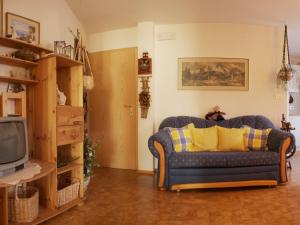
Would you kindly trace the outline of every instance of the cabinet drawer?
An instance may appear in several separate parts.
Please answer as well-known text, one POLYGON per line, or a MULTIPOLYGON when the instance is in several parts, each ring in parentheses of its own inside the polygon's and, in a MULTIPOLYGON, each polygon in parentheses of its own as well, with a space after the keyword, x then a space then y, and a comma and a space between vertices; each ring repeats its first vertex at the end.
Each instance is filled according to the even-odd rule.
POLYGON ((84 129, 82 125, 74 125, 72 126, 63 126, 57 127, 57 146, 75 143, 82 142, 84 137, 84 129))
POLYGON ((63 106, 57 106, 57 126, 76 125, 82 125, 84 122, 84 109, 81 107, 63 106))

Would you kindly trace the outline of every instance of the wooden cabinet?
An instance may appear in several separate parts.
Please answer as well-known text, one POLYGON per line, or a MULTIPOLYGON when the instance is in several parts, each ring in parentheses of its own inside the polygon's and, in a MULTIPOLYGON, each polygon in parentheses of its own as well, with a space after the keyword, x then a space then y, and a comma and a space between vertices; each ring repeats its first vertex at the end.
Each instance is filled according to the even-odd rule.
POLYGON ((83 125, 84 123, 84 109, 81 107, 62 106, 57 106, 57 112, 56 110, 57 116, 57 120, 56 122, 57 126, 64 126, 79 125, 83 125))
POLYGON ((29 114, 29 120, 33 120, 34 140, 35 145, 33 153, 35 158, 43 160, 57 164, 60 159, 61 155, 75 159, 72 163, 60 168, 56 169, 54 175, 50 177, 49 182, 52 184, 48 190, 48 207, 58 214, 61 208, 70 208, 81 202, 83 195, 83 140, 84 132, 83 123, 84 119, 83 100, 83 86, 82 63, 60 56, 52 55, 47 57, 40 59, 37 66, 34 71, 35 77, 39 82, 31 88, 28 94, 34 98, 33 104, 29 106, 29 111, 34 113, 29 114), (57 207, 57 191, 58 181, 61 176, 66 176, 80 180, 80 189, 79 198, 72 202, 62 207, 57 207), (57 106, 57 100, 56 89, 57 87, 67 95, 67 106, 57 106))
MULTIPOLYGON (((22 181, 24 183, 30 182, 30 184, 38 187, 40 194, 39 202, 40 206, 38 218, 32 222, 23 224, 40 224, 53 217, 62 213, 68 209, 82 203, 83 191, 83 136, 84 132, 83 125, 83 77, 82 73, 83 69, 81 63, 61 56, 55 55, 46 56, 44 55, 53 51, 13 39, 0 37, 0 45, 15 48, 26 48, 40 54, 41 58, 38 62, 33 62, 19 59, 0 56, 0 64, 5 64, 15 66, 20 66, 26 68, 30 68, 33 74, 34 80, 5 77, 0 77, 0 81, 27 84, 26 93, 12 94, 5 94, 1 96, 1 101, 0 112, 4 117, 7 113, 4 109, 4 104, 9 99, 14 99, 18 101, 22 98, 22 104, 15 104, 17 114, 27 117, 28 129, 28 139, 31 160, 35 160, 42 168, 39 174, 30 179, 22 181), (79 198, 61 207, 57 207, 57 187, 59 176, 63 175, 69 176, 80 181, 80 189, 79 198), (56 96, 56 90, 57 86, 67 95, 67 106, 57 106, 56 96), (57 169, 58 157, 63 154, 77 160, 63 167, 57 169), (25 105, 25 98, 26 99, 27 111, 25 105)), ((8 185, 0 183, 0 225, 16 225, 19 223, 10 223, 8 220, 8 185)))
POLYGON ((56 140, 57 142, 57 146, 58 146, 77 143, 82 142, 84 137, 84 111, 82 107, 62 106, 58 106, 57 108, 56 115, 57 113, 56 120, 57 130, 56 134, 57 134, 56 140))
POLYGON ((83 141, 84 131, 83 125, 74 125, 70 126, 61 126, 57 127, 57 146, 65 145, 70 144, 78 143, 83 141))

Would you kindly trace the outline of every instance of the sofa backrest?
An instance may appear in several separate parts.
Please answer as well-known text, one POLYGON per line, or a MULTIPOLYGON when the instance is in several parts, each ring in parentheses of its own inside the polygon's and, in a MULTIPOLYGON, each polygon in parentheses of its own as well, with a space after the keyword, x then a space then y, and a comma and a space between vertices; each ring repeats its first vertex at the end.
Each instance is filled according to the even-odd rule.
POLYGON ((194 123, 195 127, 200 128, 204 128, 211 127, 216 125, 228 128, 239 128, 243 126, 243 125, 247 125, 253 128, 260 129, 273 128, 274 126, 272 122, 267 118, 263 116, 257 115, 258 116, 250 115, 248 116, 242 116, 233 118, 226 120, 216 122, 195 117, 182 116, 174 117, 169 117, 163 120, 161 124, 160 125, 159 130, 160 130, 166 127, 170 127, 179 128, 191 123, 194 123))

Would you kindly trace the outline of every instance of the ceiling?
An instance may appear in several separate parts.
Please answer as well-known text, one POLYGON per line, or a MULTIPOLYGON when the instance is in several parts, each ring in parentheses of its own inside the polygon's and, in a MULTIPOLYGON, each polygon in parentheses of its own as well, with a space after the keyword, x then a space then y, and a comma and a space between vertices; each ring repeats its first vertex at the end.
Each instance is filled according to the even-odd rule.
POLYGON ((70 6, 82 23, 85 28, 87 33, 101 32, 110 30, 136 26, 138 22, 147 21, 152 21, 158 24, 169 23, 186 23, 209 22, 236 23, 258 24, 269 25, 286 23, 288 25, 289 33, 290 49, 291 55, 300 57, 300 0, 254 0, 250 1, 242 0, 66 0, 70 6))

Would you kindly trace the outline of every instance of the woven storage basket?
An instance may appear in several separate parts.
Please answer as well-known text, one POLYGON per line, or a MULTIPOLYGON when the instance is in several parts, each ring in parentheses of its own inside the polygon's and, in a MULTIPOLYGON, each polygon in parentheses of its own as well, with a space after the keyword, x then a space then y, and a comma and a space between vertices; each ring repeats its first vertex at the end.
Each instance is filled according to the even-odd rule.
POLYGON ((79 179, 73 178, 72 179, 68 179, 67 178, 66 183, 69 182, 69 185, 67 186, 64 184, 62 189, 58 190, 57 197, 57 201, 58 207, 62 206, 78 198, 79 194, 80 183, 79 179))
POLYGON ((13 222, 23 223, 27 222, 31 222, 34 220, 38 217, 39 209, 39 192, 37 188, 31 186, 23 187, 19 187, 17 186, 15 191, 9 194, 9 220, 13 222))

